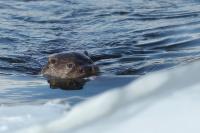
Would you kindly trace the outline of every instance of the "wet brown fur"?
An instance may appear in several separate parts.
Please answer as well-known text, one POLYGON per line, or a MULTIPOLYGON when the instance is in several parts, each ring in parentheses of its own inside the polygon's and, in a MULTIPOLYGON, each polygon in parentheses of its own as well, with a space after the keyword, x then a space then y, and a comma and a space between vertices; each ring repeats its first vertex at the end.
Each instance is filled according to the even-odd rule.
POLYGON ((77 78, 81 78, 88 77, 94 75, 98 75, 96 74, 100 71, 99 70, 98 66, 95 65, 88 55, 75 52, 70 52, 68 53, 62 53, 56 54, 49 56, 48 61, 48 62, 43 68, 41 73, 45 76, 49 77, 62 78, 71 78, 69 79, 77 78))

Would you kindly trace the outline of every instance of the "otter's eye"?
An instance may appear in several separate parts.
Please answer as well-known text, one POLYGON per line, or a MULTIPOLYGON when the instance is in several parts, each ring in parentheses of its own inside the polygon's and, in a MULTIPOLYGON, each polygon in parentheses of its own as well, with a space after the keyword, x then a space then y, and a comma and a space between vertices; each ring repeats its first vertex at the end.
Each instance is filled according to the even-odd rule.
POLYGON ((71 68, 75 65, 71 63, 67 64, 68 69, 69 68, 71 68))
POLYGON ((56 59, 50 59, 50 63, 55 64, 57 62, 56 59))

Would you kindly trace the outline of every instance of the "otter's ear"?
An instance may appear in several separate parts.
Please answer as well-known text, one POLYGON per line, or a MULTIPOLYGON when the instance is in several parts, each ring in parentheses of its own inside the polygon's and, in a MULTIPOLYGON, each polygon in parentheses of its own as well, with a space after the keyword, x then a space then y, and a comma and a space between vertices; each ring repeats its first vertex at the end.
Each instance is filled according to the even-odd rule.
POLYGON ((88 56, 89 56, 89 53, 86 51, 84 51, 84 54, 88 56))

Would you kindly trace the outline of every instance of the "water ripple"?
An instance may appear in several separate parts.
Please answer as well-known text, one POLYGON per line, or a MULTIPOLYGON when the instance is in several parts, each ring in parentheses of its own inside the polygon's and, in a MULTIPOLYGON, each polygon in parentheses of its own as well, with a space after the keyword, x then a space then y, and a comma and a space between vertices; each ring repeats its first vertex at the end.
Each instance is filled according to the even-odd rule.
POLYGON ((133 1, 125 0, 113 0, 109 1, 103 0, 101 2, 97 0, 60 0, 56 1, 46 0, 13 0, 12 2, 8 1, 0 1, 0 16, 1 20, 0 31, 0 49, 1 53, 0 58, 0 71, 34 74, 38 74, 48 55, 66 51, 82 51, 87 50, 91 56, 101 68, 102 74, 130 74, 139 75, 154 71, 173 67, 177 65, 199 59, 200 55, 200 17, 200 2, 192 0, 187 1, 185 0, 168 1, 154 0, 150 1, 144 0, 137 0, 133 1))

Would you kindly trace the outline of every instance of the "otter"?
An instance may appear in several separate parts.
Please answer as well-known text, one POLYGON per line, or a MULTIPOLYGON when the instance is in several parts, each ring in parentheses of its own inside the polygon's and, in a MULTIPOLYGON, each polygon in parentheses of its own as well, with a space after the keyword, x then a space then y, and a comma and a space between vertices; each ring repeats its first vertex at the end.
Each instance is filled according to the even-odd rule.
POLYGON ((90 57, 89 56, 87 52, 83 53, 73 52, 68 52, 64 53, 60 53, 51 55, 48 57, 48 62, 43 68, 41 72, 43 76, 47 77, 51 77, 63 79, 72 79, 83 78, 91 76, 96 75, 99 73, 99 67, 96 65, 94 63, 90 57))

